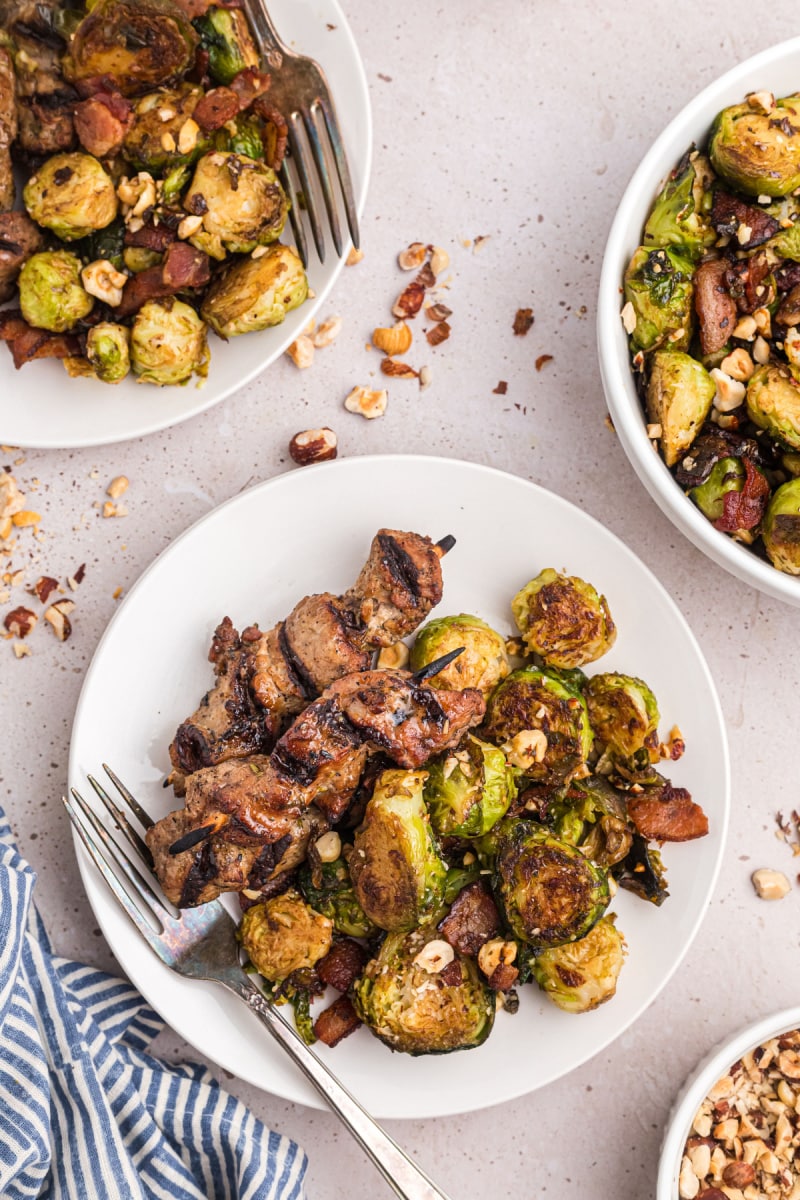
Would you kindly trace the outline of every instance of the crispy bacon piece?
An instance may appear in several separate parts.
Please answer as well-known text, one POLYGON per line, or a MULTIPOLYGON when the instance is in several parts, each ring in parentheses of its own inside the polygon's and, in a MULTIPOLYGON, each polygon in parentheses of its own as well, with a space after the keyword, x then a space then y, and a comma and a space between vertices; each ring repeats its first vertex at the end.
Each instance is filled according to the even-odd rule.
POLYGON ((140 229, 133 231, 129 229, 125 231, 124 242, 126 246, 143 248, 158 252, 164 252, 168 246, 177 240, 177 232, 162 221, 158 226, 151 224, 145 224, 140 229))
POLYGON ((263 96, 259 96, 253 106, 258 115, 270 126, 264 148, 264 157, 268 166, 275 171, 279 170, 283 161, 288 143, 288 125, 282 114, 276 109, 268 104, 263 96))
POLYGON ((354 940, 347 938, 334 943, 326 956, 316 964, 316 971, 323 982, 345 993, 362 973, 368 959, 367 951, 354 940))
POLYGON ((695 291, 695 306, 700 325, 700 337, 703 354, 707 355, 715 353, 724 346, 730 337, 737 320, 737 306, 726 286, 725 280, 727 265, 723 260, 713 260, 701 264, 695 273, 694 279, 695 291))
POLYGON ((116 154, 121 147, 125 135, 133 120, 131 103, 118 92, 101 90, 80 102, 74 107, 73 117, 76 134, 83 148, 89 153, 99 158, 116 154))
POLYGON ((466 955, 476 956, 486 941, 498 935, 501 927, 497 908, 490 894, 481 882, 476 881, 465 888, 459 893, 452 905, 448 916, 440 923, 439 928, 446 941, 457 950, 466 955))
POLYGON ((690 793, 685 789, 666 786, 660 796, 637 795, 629 794, 627 800, 628 816, 638 831, 644 838, 661 842, 685 841, 705 836, 709 828, 707 816, 699 805, 692 801, 690 793))
POLYGON ((236 93, 230 88, 221 86, 212 89, 203 96, 196 106, 192 114, 193 118, 202 129, 208 131, 213 131, 221 128, 229 121, 236 117, 240 110, 239 99, 236 93))
POLYGON ((333 1047, 356 1030, 361 1022, 355 1011, 351 1002, 347 996, 342 995, 328 1008, 323 1011, 314 1023, 313 1028, 316 1037, 327 1046, 333 1047))
POLYGON ((755 528, 761 520, 771 495, 769 485, 763 473, 755 468, 750 459, 745 457, 742 461, 746 472, 745 481, 741 492, 729 491, 723 496, 723 515, 712 523, 716 528, 724 532, 734 532, 738 530, 755 528))
POLYGON ((75 335, 56 334, 29 326, 24 320, 19 310, 5 310, 0 315, 0 339, 6 342, 12 355, 15 367, 19 369, 26 363, 35 359, 49 357, 64 358, 82 355, 80 339, 75 335))
POLYGON ((231 90, 235 93, 238 99, 240 111, 246 111, 256 99, 266 93, 271 85, 271 76, 253 67, 249 67, 241 71, 235 76, 230 85, 231 90))
POLYGON ((754 205, 750 205, 726 192, 718 190, 714 194, 710 221, 718 233, 731 235, 742 249, 748 250, 760 245, 776 234, 780 228, 779 222, 762 209, 754 205))
POLYGON ((147 300, 173 295, 184 288, 198 288, 204 286, 210 278, 209 258, 206 254, 187 243, 175 241, 169 246, 163 262, 130 278, 124 287, 122 301, 115 311, 120 319, 134 314, 147 300))
POLYGON ((489 987, 496 991, 506 992, 512 988, 516 983, 519 977, 519 969, 510 964, 499 963, 488 980, 489 987))

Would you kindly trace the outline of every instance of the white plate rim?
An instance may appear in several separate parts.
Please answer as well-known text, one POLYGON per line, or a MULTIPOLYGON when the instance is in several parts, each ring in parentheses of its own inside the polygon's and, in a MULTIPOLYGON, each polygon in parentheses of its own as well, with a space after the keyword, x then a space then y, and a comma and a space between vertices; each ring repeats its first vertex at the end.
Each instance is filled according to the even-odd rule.
POLYGON ((680 131, 683 149, 710 124, 710 108, 735 101, 721 99, 726 92, 742 98, 748 79, 753 86, 766 87, 770 82, 763 74, 795 55, 800 76, 800 36, 767 48, 739 63, 709 84, 681 109, 650 146, 626 186, 610 229, 604 253, 598 296, 597 341, 601 378, 612 421, 631 465, 651 497, 675 525, 701 551, 740 580, 783 602, 800 607, 800 578, 786 575, 711 526, 678 486, 660 456, 655 455, 646 433, 645 421, 630 369, 627 341, 620 321, 622 275, 628 260, 633 236, 638 240, 642 224, 635 215, 643 194, 654 199, 660 181, 682 153, 680 149, 667 166, 668 152, 680 131))
MULTIPOLYGON (((202 414, 233 396, 277 361, 306 325, 320 310, 341 275, 352 243, 345 229, 343 252, 324 285, 315 286, 315 295, 287 317, 281 326, 249 336, 258 337, 268 335, 270 348, 267 355, 244 372, 237 381, 216 394, 211 392, 214 368, 213 349, 208 381, 199 389, 193 380, 184 386, 194 391, 198 401, 179 414, 170 417, 168 399, 164 403, 165 416, 153 418, 117 432, 90 432, 74 436, 57 433, 50 435, 44 420, 31 428, 11 426, 8 432, 0 428, 0 442, 32 449, 59 450, 78 449, 117 444, 173 428, 202 414)), ((339 0, 314 0, 323 11, 319 21, 329 20, 336 30, 346 51, 351 82, 357 95, 354 100, 361 110, 365 128, 363 145, 351 144, 346 128, 343 136, 357 167, 353 170, 358 218, 363 218, 372 166, 373 148, 373 119, 366 71, 352 31, 339 0)), ((6 399, 24 410, 25 397, 12 383, 19 377, 14 372, 6 399)), ((312 262, 310 270, 317 265, 310 230, 306 224, 306 233, 312 262)), ((291 245, 294 238, 289 222, 280 241, 291 245)), ((114 404, 114 388, 106 387, 108 404, 114 404)), ((333 244, 327 237, 327 255, 335 256, 333 244)), ((79 397, 64 395, 63 403, 79 402, 79 397)), ((159 389, 151 388, 152 392, 163 391, 167 397, 178 388, 159 389)), ((63 384, 80 385, 80 380, 70 380, 64 375, 63 384)), ((0 426, 5 419, 0 408, 0 426)))
MULTIPOLYGON (((730 757, 723 713, 711 672, 694 634, 674 600, 655 575, 618 536, 572 502, 520 476, 490 466, 439 456, 393 454, 356 456, 301 469, 303 474, 363 469, 374 465, 423 463, 434 469, 438 463, 467 469, 492 479, 511 480, 545 496, 612 539, 620 553, 636 564, 659 593, 682 628, 697 665, 707 685, 721 756, 722 777, 719 792, 721 811, 717 819, 720 845, 712 869, 707 873, 704 897, 688 927, 686 939, 656 988, 630 1015, 623 1026, 595 1044, 587 1053, 573 1061, 567 1071, 555 1071, 532 1086, 526 1085, 510 1089, 501 1097, 487 1101, 473 1094, 463 1095, 457 1104, 443 1109, 423 1105, 413 1112, 379 1111, 373 1106, 374 1115, 395 1119, 414 1119, 420 1116, 453 1115, 475 1111, 518 1098, 560 1079, 603 1051, 632 1026, 672 979, 694 940, 708 908, 720 872, 726 844, 730 813, 730 757)), ((231 510, 255 493, 270 494, 297 477, 297 472, 287 471, 234 496, 197 520, 165 549, 142 573, 112 618, 101 637, 85 676, 74 717, 68 770, 70 786, 85 787, 85 779, 76 760, 75 732, 89 703, 94 674, 98 671, 103 649, 128 605, 174 547, 188 538, 223 509, 231 510)), ((72 836, 81 877, 95 917, 112 949, 103 914, 117 908, 76 834, 72 836), (105 902, 95 903, 102 895, 105 902)), ((198 1050, 245 1080, 286 1100, 324 1110, 325 1104, 314 1094, 301 1089, 301 1080, 294 1091, 266 1089, 263 1082, 237 1069, 224 1055, 209 1054, 208 1048, 197 1044, 177 1022, 171 1026, 198 1050)), ((159 1012, 158 996, 147 980, 136 977, 133 981, 154 1009, 159 1012)))

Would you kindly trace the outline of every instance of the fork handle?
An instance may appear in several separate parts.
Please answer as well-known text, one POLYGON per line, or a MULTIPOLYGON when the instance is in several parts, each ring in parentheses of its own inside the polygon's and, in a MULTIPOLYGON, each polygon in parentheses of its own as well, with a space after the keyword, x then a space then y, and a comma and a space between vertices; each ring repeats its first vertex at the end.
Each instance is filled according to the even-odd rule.
POLYGON ((288 49, 276 31, 269 14, 265 0, 244 0, 244 7, 245 13, 250 23, 255 29, 257 43, 269 66, 275 69, 280 69, 283 56, 287 53, 288 49))
POLYGON ((309 1048, 273 1005, 269 1003, 256 986, 243 974, 219 980, 239 996, 263 1023, 276 1041, 281 1045, 343 1123, 381 1173, 395 1194, 403 1200, 448 1200, 448 1198, 366 1111, 309 1048))

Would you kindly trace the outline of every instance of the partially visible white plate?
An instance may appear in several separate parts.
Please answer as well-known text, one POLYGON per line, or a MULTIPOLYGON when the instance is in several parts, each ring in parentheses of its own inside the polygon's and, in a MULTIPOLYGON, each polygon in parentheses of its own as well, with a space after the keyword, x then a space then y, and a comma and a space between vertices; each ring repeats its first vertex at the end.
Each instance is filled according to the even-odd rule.
MULTIPOLYGON (((329 239, 325 264, 319 264, 307 229, 310 250, 309 283, 316 296, 289 314, 280 326, 224 342, 210 333, 211 360, 208 378, 200 387, 194 380, 183 387, 160 388, 137 384, 132 376, 114 387, 85 379, 69 379, 60 361, 38 360, 16 371, 6 347, 0 347, 0 442, 32 448, 73 448, 107 444, 146 435, 177 424, 203 412, 235 392, 276 361, 324 303, 343 266, 329 239)), ((367 81, 354 39, 337 0, 270 0, 270 11, 277 29, 287 44, 318 61, 326 73, 337 109, 352 174, 358 212, 363 212, 371 164, 372 126, 367 81)), ((292 230, 288 223, 282 241, 291 242, 292 230)))
MULTIPOLYGON (((519 478, 473 464, 435 458, 392 456, 349 459, 280 476, 231 500, 197 523, 165 551, 146 572, 112 620, 96 652, 81 693, 72 736, 69 781, 87 795, 86 775, 107 760, 155 817, 175 806, 161 786, 173 733, 212 681, 206 656, 213 628, 225 613, 239 626, 256 620, 264 627, 286 615, 301 596, 320 590, 342 591, 352 584, 380 525, 456 537, 458 542, 444 562, 445 592, 437 613, 473 612, 502 630, 511 630, 510 597, 547 565, 585 577, 606 595, 619 631, 617 642, 598 669, 616 669, 646 678, 659 697, 664 731, 679 722, 688 751, 669 773, 679 785, 688 786, 709 814, 711 832, 705 839, 664 849, 671 896, 660 909, 622 891, 613 902, 630 949, 616 996, 600 1010, 578 1017, 558 1011, 533 985, 523 988, 518 1015, 500 1014, 490 1040, 477 1050, 422 1059, 392 1054, 363 1028, 324 1057, 370 1112, 386 1118, 421 1118, 479 1109, 529 1092, 566 1074, 618 1037, 654 999, 680 963, 702 919, 720 864, 728 816, 729 766, 722 714, 708 667, 681 613, 651 573, 614 535, 569 503, 519 478)), ((199 1050, 231 1072, 284 1098, 317 1106, 316 1095, 240 1003, 219 988, 174 977, 153 955, 123 913, 82 851, 78 851, 81 871, 93 911, 124 969, 166 1021, 199 1050)))

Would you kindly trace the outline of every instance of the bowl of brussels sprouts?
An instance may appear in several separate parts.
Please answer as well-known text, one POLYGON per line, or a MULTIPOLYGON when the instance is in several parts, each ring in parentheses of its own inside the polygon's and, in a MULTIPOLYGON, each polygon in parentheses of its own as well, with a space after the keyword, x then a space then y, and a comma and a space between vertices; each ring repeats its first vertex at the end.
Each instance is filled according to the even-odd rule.
POLYGON ((660 508, 699 549, 739 579, 782 601, 800 606, 800 208, 800 74, 800 38, 771 48, 736 66, 704 90, 679 113, 652 145, 626 188, 609 234, 601 277, 598 316, 599 361, 608 407, 618 436, 638 476, 660 508))
POLYGON ((664 1136, 659 1166, 656 1200, 711 1200, 731 1195, 796 1195, 800 1184, 800 1169, 794 1160, 796 1144, 796 1106, 800 1071, 800 1005, 758 1019, 716 1045, 689 1076, 672 1109, 664 1136))

